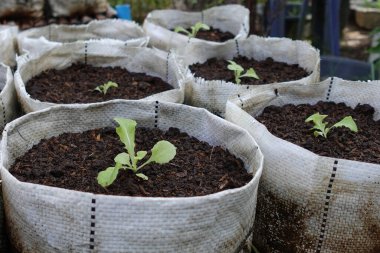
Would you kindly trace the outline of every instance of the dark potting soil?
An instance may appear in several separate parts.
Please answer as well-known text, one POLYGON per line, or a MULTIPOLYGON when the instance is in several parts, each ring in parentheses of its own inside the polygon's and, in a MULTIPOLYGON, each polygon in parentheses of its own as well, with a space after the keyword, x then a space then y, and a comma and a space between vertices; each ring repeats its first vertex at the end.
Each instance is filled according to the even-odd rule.
POLYGON ((154 77, 141 73, 133 73, 119 67, 95 67, 90 65, 80 64, 74 64, 66 69, 60 70, 52 69, 45 71, 29 80, 26 85, 26 89, 32 98, 47 102, 68 104, 71 103, 87 103, 100 102, 115 99, 139 99, 161 92, 173 89, 173 87, 158 77, 154 77), (103 93, 93 90, 98 86, 108 82, 109 81, 116 82, 119 88, 109 88, 105 96, 103 93))
MULTIPOLYGON (((201 30, 196 34, 196 38, 199 39, 216 42, 224 42, 228 40, 232 39, 235 37, 232 33, 228 32, 224 32, 218 29, 212 27, 211 26, 209 30, 201 30)), ((186 35, 188 35, 182 32, 181 32, 180 31, 181 34, 186 35)), ((191 29, 186 29, 190 32, 191 32, 191 29)))
MULTIPOLYGON (((239 56, 231 59, 243 67, 245 71, 252 67, 255 71, 260 79, 248 78, 245 77, 241 78, 241 84, 250 85, 256 85, 297 80, 302 78, 308 76, 307 71, 295 64, 291 65, 284 63, 274 61, 271 57, 263 61, 257 61, 253 59, 250 59, 244 56, 239 56)), ((228 60, 212 58, 205 62, 191 65, 190 69, 195 76, 204 78, 206 80, 223 80, 235 83, 235 79, 233 71, 227 69, 228 60)))
POLYGON ((82 133, 67 133, 42 141, 31 149, 23 156, 16 160, 10 171, 15 177, 22 181, 75 190, 100 194, 157 197, 179 197, 200 196, 243 186, 252 179, 252 175, 247 173, 242 161, 220 147, 213 147, 172 127, 166 132, 156 129, 136 128, 136 150, 150 150, 158 140, 168 140, 177 147, 177 153, 175 157, 170 163, 161 165, 155 164, 150 164, 140 170, 150 179, 146 181, 134 175, 131 171, 121 170, 115 182, 105 190, 97 182, 97 173, 115 164, 113 158, 119 153, 123 152, 123 146, 113 128, 109 128, 86 131, 82 133))
POLYGON ((369 105, 358 105, 353 109, 347 106, 343 103, 325 102, 321 101, 314 105, 305 104, 297 105, 287 105, 280 107, 274 106, 270 106, 264 109, 263 113, 259 116, 255 118, 266 126, 271 133, 279 137, 309 150, 319 155, 366 162, 380 164, 380 121, 373 121, 374 112, 374 108, 369 105), (305 119, 311 115, 318 112, 329 116, 324 121, 329 122, 328 127, 339 121, 346 116, 352 116, 358 127, 358 133, 355 133, 344 127, 336 128, 331 129, 326 139, 320 136, 314 137, 312 129, 313 123, 305 123, 305 119))

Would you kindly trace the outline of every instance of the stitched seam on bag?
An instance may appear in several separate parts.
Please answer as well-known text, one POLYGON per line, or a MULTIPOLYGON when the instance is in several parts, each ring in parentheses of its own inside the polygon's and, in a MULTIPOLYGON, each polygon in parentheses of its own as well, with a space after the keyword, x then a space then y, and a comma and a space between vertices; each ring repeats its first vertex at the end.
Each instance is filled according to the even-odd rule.
POLYGON ((249 32, 244 22, 243 21, 242 26, 244 31, 248 34, 249 32))
POLYGON ((235 40, 236 48, 238 55, 239 56, 240 55, 240 51, 238 41, 239 40, 235 40))
POLYGON ((86 41, 85 46, 85 65, 87 65, 87 60, 88 48, 88 44, 86 41))
POLYGON ((204 23, 204 13, 205 12, 201 11, 201 22, 204 23))
POLYGON ((155 104, 155 114, 154 118, 155 116, 154 127, 157 128, 158 126, 158 115, 159 105, 159 101, 156 101, 155 104))
POLYGON ((90 222, 90 231, 89 244, 89 248, 92 252, 95 248, 95 228, 96 228, 95 224, 96 214, 95 216, 96 208, 96 200, 94 197, 91 202, 90 222))
POLYGON ((329 101, 332 87, 334 81, 334 77, 331 77, 330 83, 328 89, 326 100, 329 101))
POLYGON ((244 106, 243 100, 242 99, 239 93, 238 95, 237 95, 239 99, 241 104, 241 108, 245 107, 244 106))
POLYGON ((332 189, 336 174, 338 162, 338 160, 334 160, 333 170, 330 177, 329 182, 326 193, 325 202, 323 210, 322 223, 321 222, 319 237, 316 250, 315 252, 317 253, 321 253, 323 251, 321 251, 326 232, 327 221, 329 208, 331 196, 332 196, 332 189))
POLYGON ((171 52, 172 51, 169 51, 167 56, 166 63, 166 81, 169 82, 169 59, 171 52))
POLYGON ((0 100, 2 108, 3 124, 2 128, 1 129, 1 130, 5 127, 6 123, 6 115, 5 106, 2 98, 0 96, 0 100))

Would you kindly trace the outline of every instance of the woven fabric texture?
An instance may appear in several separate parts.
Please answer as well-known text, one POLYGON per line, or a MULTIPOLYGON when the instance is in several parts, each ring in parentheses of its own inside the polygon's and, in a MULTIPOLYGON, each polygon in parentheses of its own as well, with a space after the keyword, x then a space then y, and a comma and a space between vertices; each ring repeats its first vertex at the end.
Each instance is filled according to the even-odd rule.
POLYGON ((14 67, 16 64, 16 54, 15 41, 18 31, 18 30, 17 26, 0 26, 0 64, 1 62, 9 66, 14 67))
POLYGON ((123 42, 109 39, 82 41, 64 44, 44 53, 36 59, 29 59, 28 54, 17 58, 18 68, 15 74, 15 84, 18 98, 24 112, 31 112, 46 108, 58 104, 47 102, 43 102, 33 98, 26 91, 25 84, 34 76, 48 69, 63 69, 68 67, 74 63, 83 63, 101 67, 112 66, 110 67, 118 66, 133 72, 137 72, 159 77, 173 86, 174 89, 149 96, 143 99, 155 100, 178 103, 183 103, 184 97, 184 89, 181 80, 184 80, 177 66, 172 59, 174 56, 169 52, 142 47, 130 47, 123 42))
POLYGON ((2 158, 1 174, 3 182, 3 191, 7 223, 11 229, 11 239, 18 242, 19 249, 23 252, 224 252, 228 253, 235 252, 251 233, 254 219, 258 184, 262 172, 263 156, 254 140, 247 131, 212 114, 206 110, 173 103, 163 103, 156 101, 132 101, 116 100, 99 104, 58 106, 53 107, 21 117, 7 125, 2 144, 2 158), (242 159, 248 172, 253 173, 254 177, 246 186, 200 197, 180 198, 148 198, 99 195, 20 182, 7 171, 14 161, 42 139, 58 135, 65 132, 77 132, 114 125, 113 117, 124 117, 136 120, 139 126, 166 130, 170 127, 175 127, 203 141, 226 148, 234 155, 242 159))
POLYGON ((150 45, 167 51, 173 49, 180 53, 188 46, 201 47, 212 49, 213 45, 222 45, 226 42, 213 42, 189 37, 175 32, 171 30, 178 26, 188 28, 194 25, 198 22, 201 22, 218 29, 232 33, 237 38, 247 38, 249 31, 249 10, 240 5, 225 5, 207 9, 201 12, 187 12, 175 10, 156 10, 148 14, 144 22, 143 27, 150 39, 150 45))
POLYGON ((229 97, 248 92, 264 85, 239 85, 221 80, 206 80, 200 77, 195 77, 187 66, 197 63, 203 63, 211 58, 225 59, 228 60, 238 56, 244 56, 258 60, 264 60, 269 57, 278 62, 284 62, 288 64, 297 64, 310 74, 306 77, 298 80, 268 84, 263 86, 276 87, 288 86, 294 83, 301 83, 306 85, 318 82, 320 77, 320 58, 319 51, 314 48, 307 43, 302 41, 296 41, 285 38, 265 38, 253 35, 245 39, 241 39, 229 41, 221 45, 215 45, 211 48, 199 47, 190 45, 186 49, 182 57, 180 55, 177 61, 183 74, 188 80, 185 97, 186 103, 198 107, 203 107, 217 114, 224 115, 226 103, 229 97))
POLYGON ((14 0, 1 0, 0 3, 0 17, 6 17, 12 15, 16 13, 21 13, 26 16, 26 15, 30 16, 34 18, 38 18, 43 16, 44 0, 30 0, 26 1, 14 0))
POLYGON ((32 58, 40 55, 44 52, 61 45, 64 43, 74 42, 80 40, 86 40, 107 38, 124 41, 126 45, 130 46, 141 47, 147 46, 149 39, 146 35, 141 27, 136 23, 132 21, 128 21, 113 19, 115 20, 96 20, 84 25, 58 25, 54 24, 47 26, 27 30, 20 33, 17 37, 18 46, 20 53, 28 52, 32 58))
POLYGON ((311 252, 315 253, 326 252, 330 253, 353 252, 371 253, 380 252, 380 164, 375 164, 320 156, 296 145, 274 136, 260 123, 251 116, 259 115, 265 107, 272 105, 299 104, 305 103, 314 104, 320 101, 344 102, 351 107, 355 107, 359 103, 372 105, 375 109, 375 120, 380 120, 380 82, 359 82, 347 81, 337 78, 330 78, 318 84, 310 86, 294 85, 275 89, 267 87, 253 93, 241 95, 228 101, 226 113, 226 119, 248 130, 258 143, 265 157, 265 163, 259 189, 257 214, 255 223, 254 244, 269 252, 311 252))
POLYGON ((108 0, 45 0, 48 1, 54 17, 67 16, 82 14, 83 15, 87 14, 102 13, 106 12, 108 8, 108 0))

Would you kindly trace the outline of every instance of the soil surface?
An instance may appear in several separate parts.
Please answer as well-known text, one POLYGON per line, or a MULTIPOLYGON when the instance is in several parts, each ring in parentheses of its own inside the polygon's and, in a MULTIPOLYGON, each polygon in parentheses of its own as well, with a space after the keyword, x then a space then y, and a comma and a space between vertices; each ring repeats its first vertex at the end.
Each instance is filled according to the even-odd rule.
MULTIPOLYGON (((196 34, 196 38, 199 39, 216 42, 224 42, 228 40, 232 39, 235 37, 232 33, 228 32, 224 32, 218 29, 217 29, 210 27, 210 29, 208 30, 201 30, 196 34)), ((182 34, 187 35, 186 33, 180 32, 182 34)), ((191 29, 186 29, 190 32, 191 32, 191 29)))
MULTIPOLYGON (((245 71, 252 67, 255 70, 260 79, 248 78, 241 78, 241 84, 250 85, 256 85, 297 80, 309 75, 304 69, 299 67, 297 64, 291 65, 279 62, 275 62, 271 57, 263 61, 257 61, 253 59, 250 59, 244 56, 239 56, 231 59, 243 67, 245 71)), ((223 80, 235 83, 235 79, 233 71, 227 69, 228 60, 212 58, 203 63, 198 63, 190 66, 190 69, 196 77, 201 77, 207 80, 223 80)))
POLYGON ((173 87, 161 79, 157 77, 148 76, 142 73, 132 73, 119 67, 96 67, 89 65, 79 64, 75 64, 65 69, 61 70, 50 69, 34 77, 26 83, 26 89, 32 98, 47 102, 68 104, 71 103, 87 103, 100 102, 115 99, 139 99, 161 92, 173 89, 173 87), (116 82, 119 87, 115 88, 111 87, 106 94, 93 90, 98 86, 108 82, 109 81, 116 82))
MULTIPOLYGON (((78 134, 68 133, 42 141, 31 149, 23 156, 17 159, 10 171, 15 177, 22 181, 75 190, 100 194, 157 197, 179 197, 200 196, 243 186, 252 179, 252 175, 247 173, 242 161, 220 147, 213 147, 171 127, 166 133, 156 129, 136 128, 136 151, 143 150, 150 150, 158 140, 168 140, 177 147, 177 153, 174 159, 165 165, 150 164, 142 168, 140 171, 150 178, 146 181, 134 175, 131 171, 120 170, 118 177, 114 183, 106 189, 97 184, 97 173, 115 164, 113 158, 119 153, 123 152, 123 145, 120 141, 114 129, 109 128, 86 131, 78 134)), ((146 158, 150 157, 150 151, 146 158)))
POLYGON ((255 118, 267 127, 270 132, 279 137, 309 150, 319 155, 366 162, 380 164, 380 121, 374 121, 374 108, 369 105, 357 105, 354 110, 343 103, 323 102, 321 101, 314 105, 303 104, 299 105, 286 105, 281 107, 271 106, 265 108, 262 114, 255 118), (324 121, 329 122, 328 127, 339 121, 346 116, 352 116, 358 127, 358 133, 355 133, 344 127, 336 128, 331 129, 326 139, 320 136, 314 137, 312 129, 313 123, 305 123, 305 119, 311 115, 318 112, 329 116, 324 121))

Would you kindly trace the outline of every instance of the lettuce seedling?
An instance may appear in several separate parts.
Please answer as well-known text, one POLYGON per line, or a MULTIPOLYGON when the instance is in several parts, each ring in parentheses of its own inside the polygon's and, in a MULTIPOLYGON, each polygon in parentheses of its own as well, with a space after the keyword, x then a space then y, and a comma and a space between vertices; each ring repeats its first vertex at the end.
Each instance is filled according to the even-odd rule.
POLYGON ((165 164, 172 160, 176 154, 176 147, 168 141, 160 141, 155 144, 151 150, 151 156, 145 162, 138 166, 137 163, 145 158, 148 152, 146 151, 141 151, 135 152, 135 133, 137 122, 131 119, 119 118, 114 119, 119 125, 115 130, 124 146, 126 152, 119 153, 114 159, 115 163, 115 167, 109 167, 99 173, 97 179, 98 183, 103 187, 106 187, 112 184, 116 179, 120 169, 128 170, 132 170, 135 175, 147 181, 148 177, 142 173, 139 173, 139 170, 148 164, 154 162, 160 164, 165 164))
POLYGON ((230 64, 226 67, 230 70, 234 71, 235 81, 236 84, 240 84, 241 83, 241 79, 239 78, 246 77, 258 79, 260 79, 253 68, 248 69, 245 74, 242 75, 243 71, 244 71, 243 67, 236 63, 236 62, 229 60, 228 61, 230 64))
POLYGON ((207 25, 201 22, 197 22, 194 26, 191 26, 191 32, 188 31, 184 28, 180 26, 177 26, 174 31, 174 32, 179 33, 177 32, 182 32, 186 34, 187 34, 187 36, 192 38, 196 37, 196 35, 201 29, 204 30, 210 30, 210 27, 207 25))
POLYGON ((113 87, 117 88, 118 86, 118 84, 114 82, 110 81, 108 81, 108 82, 102 85, 97 86, 94 90, 98 91, 104 94, 104 96, 107 92, 109 88, 113 87))
POLYGON ((347 116, 345 117, 341 120, 330 127, 327 127, 328 122, 323 122, 324 120, 328 115, 322 115, 318 112, 308 117, 305 121, 306 122, 311 122, 311 120, 314 124, 313 128, 311 128, 311 130, 315 130, 314 135, 315 137, 320 136, 324 136, 322 137, 327 138, 327 135, 332 128, 342 127, 346 127, 350 129, 350 130, 354 132, 358 132, 358 130, 357 126, 355 122, 351 116, 347 116))

